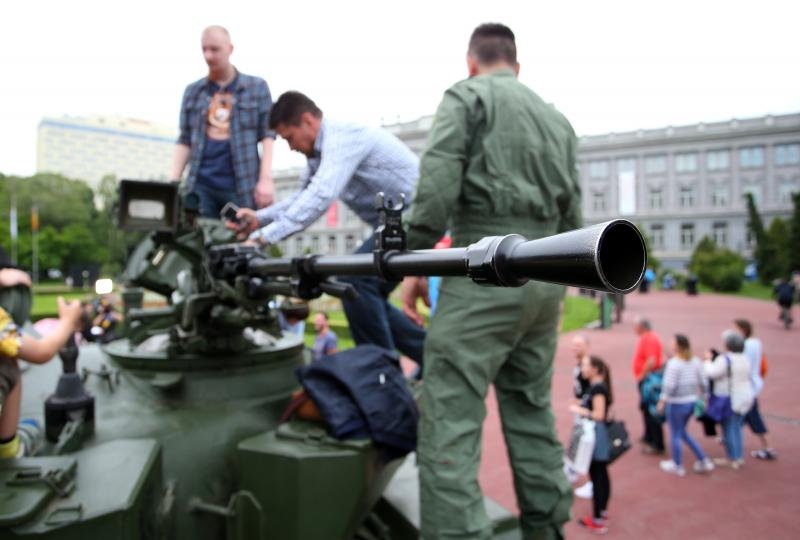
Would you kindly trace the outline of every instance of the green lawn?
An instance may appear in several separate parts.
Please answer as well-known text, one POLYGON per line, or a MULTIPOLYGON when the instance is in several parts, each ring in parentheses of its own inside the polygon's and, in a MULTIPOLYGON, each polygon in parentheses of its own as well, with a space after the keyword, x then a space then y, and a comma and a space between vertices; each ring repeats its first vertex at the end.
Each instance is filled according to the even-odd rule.
POLYGON ((47 317, 56 317, 58 312, 57 305, 57 300, 58 296, 62 296, 68 300, 76 299, 81 300, 91 298, 91 292, 68 292, 55 294, 53 293, 43 293, 35 292, 33 299, 33 303, 31 313, 31 319, 36 320, 47 317))
POLYGON ((576 296, 567 296, 565 305, 561 331, 566 332, 585 327, 589 323, 599 319, 599 308, 597 300, 576 296))
POLYGON ((717 292, 706 286, 702 285, 700 287, 700 293, 711 293, 731 295, 766 300, 773 300, 772 287, 763 285, 759 282, 755 281, 755 282, 746 281, 740 291, 734 292, 717 292))

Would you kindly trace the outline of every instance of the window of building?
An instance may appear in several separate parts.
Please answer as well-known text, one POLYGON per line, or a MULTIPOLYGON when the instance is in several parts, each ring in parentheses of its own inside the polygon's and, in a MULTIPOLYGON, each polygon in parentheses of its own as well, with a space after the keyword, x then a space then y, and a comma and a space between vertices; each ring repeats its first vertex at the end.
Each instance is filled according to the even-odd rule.
POLYGON ((592 199, 592 208, 594 212, 605 212, 606 208, 606 202, 605 193, 601 192, 594 192, 592 199))
POLYGON ((336 236, 332 235, 331 234, 328 238, 327 252, 330 254, 335 254, 337 251, 337 240, 336 236))
POLYGON ((624 158, 617 160, 617 173, 635 172, 636 166, 636 158, 624 158))
POLYGON ((743 197, 743 204, 747 204, 744 196, 749 193, 752 195, 755 205, 758 206, 762 203, 762 186, 757 184, 745 184, 742 191, 743 197))
POLYGON ((303 238, 302 236, 298 236, 296 237, 295 238, 295 249, 294 253, 295 255, 299 255, 303 253, 303 238))
POLYGON ((653 249, 663 249, 664 245, 664 229, 663 224, 652 224, 650 227, 650 233, 652 245, 653 249))
POLYGON ((354 251, 355 247, 355 237, 352 235, 347 235, 345 241, 345 249, 347 253, 354 251))
POLYGON ((687 153, 677 154, 675 163, 676 171, 680 173, 693 172, 697 170, 697 154, 693 152, 694 153, 687 153))
POLYGON ((774 146, 774 161, 776 166, 792 165, 800 163, 800 144, 783 144, 774 146))
POLYGON ((652 209, 662 209, 664 205, 663 197, 663 193, 662 189, 651 189, 649 195, 649 207, 652 209))
POLYGON ((666 171, 666 155, 657 155, 655 156, 649 156, 645 158, 645 172, 649 174, 653 174, 662 173, 666 171))
POLYGON ((730 168, 730 152, 727 150, 718 150, 716 151, 709 151, 706 155, 706 166, 708 170, 726 170, 730 168))
POLYGON ((312 253, 319 253, 320 249, 320 244, 319 237, 315 235, 311 237, 311 242, 310 246, 312 253))
POLYGON ((689 224, 685 223, 681 225, 681 245, 682 249, 688 250, 693 248, 694 244, 694 224, 689 224))
POLYGON ((715 222, 712 227, 713 235, 713 239, 716 245, 721 246, 725 246, 727 243, 727 222, 715 222))
POLYGON ((723 183, 712 184, 710 188, 710 201, 712 207, 724 207, 728 205, 729 189, 727 185, 723 183))
POLYGON ((778 189, 778 197, 779 203, 784 204, 793 204, 793 195, 798 192, 798 187, 794 182, 788 181, 784 181, 779 184, 778 189))
POLYGON ((590 177, 595 178, 604 178, 608 177, 608 160, 593 160, 589 162, 589 171, 590 177))
POLYGON ((740 167, 745 168, 759 168, 764 166, 764 148, 759 146, 760 147, 753 147, 741 148, 739 152, 740 162, 740 167))
POLYGON ((685 209, 690 208, 694 206, 694 188, 685 186, 680 188, 680 195, 679 199, 680 203, 680 207, 685 209))

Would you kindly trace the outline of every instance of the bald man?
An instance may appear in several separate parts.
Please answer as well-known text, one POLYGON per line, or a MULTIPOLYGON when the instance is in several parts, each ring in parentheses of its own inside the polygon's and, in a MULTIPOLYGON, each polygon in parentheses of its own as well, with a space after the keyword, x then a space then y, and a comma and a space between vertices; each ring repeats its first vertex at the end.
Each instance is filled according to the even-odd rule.
POLYGON ((271 170, 275 132, 269 129, 269 117, 272 101, 268 85, 263 79, 239 72, 229 59, 234 49, 228 31, 220 26, 210 26, 203 31, 201 38, 202 51, 208 68, 208 75, 186 87, 183 97, 180 116, 180 132, 175 151, 170 177, 175 180, 182 179, 185 167, 189 165, 185 186, 187 192, 195 192, 200 198, 200 215, 208 217, 219 217, 219 212, 228 201, 241 207, 262 208, 273 202, 274 188, 271 170), (262 152, 257 150, 260 143, 262 152))

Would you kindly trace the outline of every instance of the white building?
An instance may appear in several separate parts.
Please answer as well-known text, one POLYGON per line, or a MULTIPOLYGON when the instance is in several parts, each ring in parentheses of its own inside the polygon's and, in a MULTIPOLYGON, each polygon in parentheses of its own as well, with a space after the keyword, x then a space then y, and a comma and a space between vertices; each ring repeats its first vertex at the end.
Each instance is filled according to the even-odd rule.
POLYGON ((37 145, 37 171, 55 173, 71 178, 84 180, 94 189, 105 175, 113 175, 118 178, 155 179, 167 180, 177 138, 177 129, 146 121, 119 117, 64 117, 59 118, 43 118, 39 125, 37 145))

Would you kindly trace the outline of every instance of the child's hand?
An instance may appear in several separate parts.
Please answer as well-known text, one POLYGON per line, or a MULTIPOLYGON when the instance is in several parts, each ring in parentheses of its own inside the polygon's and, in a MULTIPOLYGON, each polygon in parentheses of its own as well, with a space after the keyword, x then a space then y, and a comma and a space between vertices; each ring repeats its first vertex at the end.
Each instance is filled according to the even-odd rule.
POLYGON ((61 295, 57 299, 59 318, 60 319, 67 322, 71 328, 77 330, 79 326, 82 314, 82 310, 79 300, 73 300, 67 303, 61 295))

